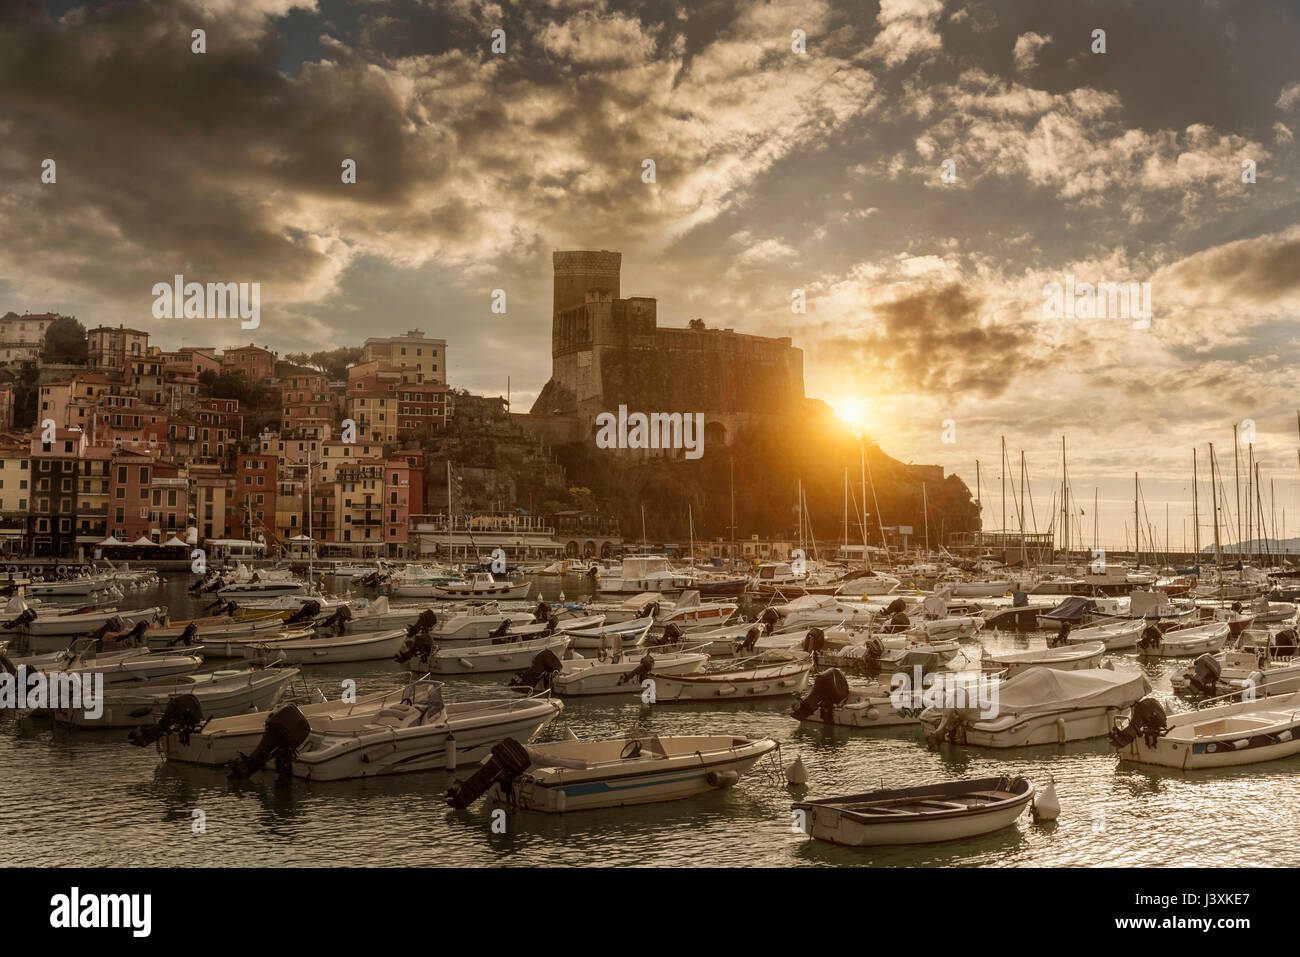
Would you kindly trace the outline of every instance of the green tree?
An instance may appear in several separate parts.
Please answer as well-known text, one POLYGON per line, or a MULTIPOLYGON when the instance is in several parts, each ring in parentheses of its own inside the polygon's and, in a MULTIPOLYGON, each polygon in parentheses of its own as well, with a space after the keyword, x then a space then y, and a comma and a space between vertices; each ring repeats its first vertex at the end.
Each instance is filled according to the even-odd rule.
POLYGON ((87 361, 88 351, 85 327, 73 317, 61 316, 47 326, 42 354, 44 361, 58 363, 83 363, 87 361))

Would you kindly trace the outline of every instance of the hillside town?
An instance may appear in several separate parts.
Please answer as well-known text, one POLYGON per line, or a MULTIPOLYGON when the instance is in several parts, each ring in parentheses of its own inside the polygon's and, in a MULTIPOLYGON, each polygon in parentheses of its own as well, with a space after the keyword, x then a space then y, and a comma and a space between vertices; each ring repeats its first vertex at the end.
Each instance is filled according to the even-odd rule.
POLYGON ((305 557, 307 548, 324 555, 364 558, 412 556, 412 530, 425 516, 425 451, 419 440, 446 429, 456 403, 447 380, 447 343, 416 329, 391 337, 368 338, 359 349, 337 351, 334 368, 314 366, 305 354, 286 359, 259 345, 165 349, 139 329, 99 327, 84 331, 75 319, 52 314, 9 314, 0 319, 0 363, 8 380, 0 388, 0 554, 89 560, 149 545, 173 549, 205 543, 247 557, 305 557))

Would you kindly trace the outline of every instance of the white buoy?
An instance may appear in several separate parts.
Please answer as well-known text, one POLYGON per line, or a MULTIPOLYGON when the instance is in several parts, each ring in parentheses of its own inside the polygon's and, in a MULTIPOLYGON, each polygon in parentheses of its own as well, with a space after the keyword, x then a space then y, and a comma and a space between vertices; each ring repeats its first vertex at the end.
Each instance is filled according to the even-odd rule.
POLYGON ((793 762, 785 769, 788 784, 794 786, 799 786, 807 784, 808 778, 808 773, 800 755, 797 755, 793 762))
POLYGON ((1048 786, 1037 793, 1032 804, 1032 812, 1036 819, 1048 821, 1056 820, 1059 815, 1061 808, 1059 800, 1055 790, 1054 780, 1050 780, 1048 786))
POLYGON ((575 741, 580 739, 578 737, 571 728, 566 727, 565 730, 566 736, 566 740, 571 740, 575 741))

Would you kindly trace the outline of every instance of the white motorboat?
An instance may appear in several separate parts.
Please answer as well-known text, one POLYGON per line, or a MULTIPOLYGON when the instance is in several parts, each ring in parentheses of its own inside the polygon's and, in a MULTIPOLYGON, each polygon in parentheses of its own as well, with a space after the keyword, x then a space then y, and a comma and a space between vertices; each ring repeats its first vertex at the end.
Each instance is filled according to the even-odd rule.
POLYGON ((838 669, 832 668, 819 674, 814 680, 812 690, 792 708, 792 716, 801 721, 855 728, 879 728, 918 725, 921 708, 910 707, 910 702, 902 702, 903 707, 897 707, 891 693, 891 688, 877 681, 856 688, 850 687, 846 679, 838 669))
POLYGON ((141 684, 191 674, 203 664, 203 657, 193 654, 150 654, 145 647, 118 652, 90 656, 74 650, 67 650, 50 654, 8 658, 0 651, 0 666, 6 659, 14 668, 25 667, 27 671, 78 675, 84 677, 101 676, 105 686, 114 687, 129 684, 141 684))
POLYGON ((1104 641, 1091 642, 1017 652, 986 653, 982 659, 986 669, 1005 671, 1005 677, 1010 678, 1032 667, 1046 667, 1065 671, 1097 668, 1106 650, 1104 641))
POLYGON ((642 644, 655 621, 651 616, 608 624, 603 623, 595 627, 576 628, 566 623, 561 623, 561 631, 572 639, 571 648, 585 650, 598 649, 608 644, 616 637, 623 646, 638 646, 642 644))
POLYGON ((297 595, 305 595, 308 587, 303 582, 289 578, 264 578, 255 572, 248 581, 233 583, 217 590, 216 595, 223 600, 243 603, 255 600, 297 595))
POLYGON ((847 846, 874 846, 931 843, 964 839, 994 832, 1013 824, 1035 795, 1033 785, 1025 778, 1004 776, 900 789, 881 790, 864 794, 795 803, 793 809, 804 812, 805 831, 814 839, 847 846))
POLYGON ((511 600, 527 599, 534 584, 530 581, 518 583, 496 581, 490 573, 474 573, 465 581, 429 586, 430 596, 442 600, 484 599, 511 600))
POLYGON ((692 577, 689 571, 676 571, 665 556, 653 555, 625 556, 617 575, 598 579, 598 588, 603 593, 637 594, 650 592, 662 594, 677 593, 692 586, 692 577))
MULTIPOLYGON (((199 728, 187 729, 185 735, 171 730, 160 737, 159 746, 167 760, 209 766, 225 766, 243 754, 251 754, 265 735, 268 714, 264 711, 256 711, 207 720, 199 728)), ((335 719, 373 715, 386 706, 401 703, 406 693, 405 687, 390 691, 374 693, 357 697, 354 702, 326 701, 297 705, 298 710, 307 718, 313 729, 326 731, 335 719)))
POLYGON ((515 740, 503 741, 473 777, 452 787, 447 800, 455 807, 466 808, 486 791, 492 801, 508 803, 520 809, 556 813, 684 799, 733 785, 759 761, 778 747, 772 739, 731 736, 640 736, 609 740, 551 742, 526 748, 515 740))
POLYGON ((55 709, 51 713, 56 722, 79 728, 102 728, 143 727, 155 724, 161 720, 173 699, 182 696, 193 697, 203 717, 220 717, 271 708, 285 688, 299 673, 297 669, 272 669, 217 673, 189 676, 171 684, 104 691, 102 715, 93 718, 85 709, 55 709))
POLYGON ((715 628, 724 624, 737 612, 739 605, 734 601, 721 601, 701 602, 699 590, 686 590, 671 608, 661 608, 655 618, 656 625, 665 628, 673 624, 682 631, 688 631, 715 628))
POLYGON ((236 761, 231 769, 237 777, 246 777, 262 767, 270 757, 281 726, 287 728, 295 747, 286 763, 292 776, 315 781, 329 781, 437 770, 454 770, 463 763, 477 761, 504 738, 529 740, 564 708, 561 700, 544 698, 489 700, 444 704, 441 682, 417 681, 406 687, 402 700, 370 714, 332 719, 326 728, 319 729, 299 711, 287 707, 269 718, 266 739, 247 760, 236 761))
POLYGON ((625 653, 589 658, 578 655, 562 661, 553 652, 545 651, 536 656, 527 670, 511 679, 511 686, 524 691, 550 690, 563 696, 640 695, 643 691, 643 683, 653 673, 681 675, 698 673, 710 659, 705 653, 673 651, 648 652, 640 657, 625 653))
POLYGON ((1126 716, 1129 708, 1151 690, 1149 682, 1142 673, 1118 672, 1106 668, 1072 671, 1063 671, 1034 666, 1000 683, 995 701, 967 703, 965 707, 925 708, 920 719, 931 747, 946 738, 958 744, 994 748, 1004 748, 1068 742, 1108 735, 1118 718, 1126 716))
POLYGON ((1013 584, 1008 578, 982 581, 961 581, 949 583, 946 587, 950 588, 952 595, 959 597, 994 597, 1006 595, 1012 590, 1013 584))
POLYGON ((957 640, 942 641, 926 639, 907 634, 873 634, 869 631, 858 629, 830 629, 825 632, 826 648, 818 657, 822 663, 846 666, 852 665, 875 670, 909 670, 918 666, 928 671, 941 667, 958 655, 962 647, 957 640))
POLYGON ((899 588, 901 584, 900 578, 879 573, 873 573, 868 575, 855 577, 836 586, 834 593, 848 597, 853 596, 882 596, 891 594, 899 588))
POLYGON ((1230 633, 1230 623, 1218 621, 1167 631, 1162 634, 1155 626, 1144 630, 1137 646, 1139 654, 1146 656, 1169 657, 1192 657, 1205 653, 1212 653, 1222 649, 1230 633))
POLYGON ((1294 631, 1285 631, 1275 636, 1264 633, 1248 632, 1242 639, 1242 646, 1235 650, 1226 650, 1217 655, 1201 655, 1187 668, 1170 676, 1171 686, 1176 694, 1184 695, 1215 696, 1248 690, 1254 695, 1282 694, 1300 690, 1300 656, 1296 656, 1297 647, 1294 631))
POLYGON ((340 605, 327 615, 317 618, 313 623, 313 627, 319 634, 330 635, 357 634, 363 632, 387 631, 399 628, 406 628, 422 621, 437 620, 439 614, 427 603, 391 604, 387 596, 380 596, 373 600, 363 598, 353 603, 340 605))
POLYGON ((837 598, 831 595, 810 594, 800 596, 788 602, 770 606, 765 610, 760 620, 778 622, 781 629, 820 627, 825 628, 843 625, 871 625, 880 610, 860 602, 837 598))
POLYGON ((107 591, 115 585, 115 578, 110 575, 99 575, 44 582, 36 582, 26 586, 27 596, 34 598, 67 598, 86 597, 107 591))
POLYGON ((1066 639, 1069 644, 1086 645, 1100 641, 1107 650, 1117 650, 1136 647, 1140 636, 1146 628, 1151 627, 1151 623, 1140 619, 1132 620, 1124 619, 1097 624, 1073 630, 1067 634, 1066 639))
POLYGON ((1189 770, 1226 767, 1270 761, 1300 753, 1300 692, 1257 698, 1169 716, 1154 699, 1145 699, 1134 706, 1131 720, 1127 726, 1112 733, 1111 740, 1118 750, 1122 760, 1189 770))
POLYGON ((752 700, 769 697, 786 697, 801 693, 807 684, 814 662, 812 654, 795 654, 780 652, 771 652, 731 663, 723 670, 682 675, 653 672, 647 677, 653 682, 653 703, 712 702, 752 700))
POLYGON ((19 615, 20 633, 26 634, 29 650, 34 653, 57 650, 67 645, 72 638, 98 633, 103 634, 128 630, 141 622, 150 623, 165 612, 159 606, 126 611, 111 609, 64 615, 49 615, 44 608, 28 608, 19 615))
POLYGON ((292 664, 327 664, 382 660, 393 658, 408 640, 405 630, 398 629, 386 632, 364 632, 359 634, 330 637, 306 637, 267 641, 249 642, 242 647, 243 656, 249 659, 286 662, 292 664))
POLYGON ((410 658, 406 665, 413 670, 422 670, 438 675, 507 673, 525 670, 539 653, 547 649, 560 658, 567 650, 570 640, 567 635, 557 634, 522 640, 487 639, 467 644, 433 650, 427 657, 420 655, 410 658))

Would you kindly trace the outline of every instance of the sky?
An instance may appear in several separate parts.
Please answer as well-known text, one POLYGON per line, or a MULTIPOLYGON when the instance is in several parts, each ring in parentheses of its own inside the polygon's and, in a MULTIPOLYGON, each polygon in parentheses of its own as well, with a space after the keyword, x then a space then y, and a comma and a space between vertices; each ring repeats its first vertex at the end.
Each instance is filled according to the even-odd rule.
POLYGON ((1232 427, 1253 438, 1267 514, 1300 533, 1300 445, 1294 388, 1300 311, 1300 210, 1295 136, 1300 124, 1300 4, 1278 2, 830 2, 545 0, 529 3, 308 0, 29 2, 0 3, 0 310, 72 313, 84 323, 145 328, 162 346, 258 343, 285 353, 346 345, 415 328, 448 340, 450 383, 528 407, 549 376, 551 251, 612 248, 623 252, 622 294, 658 297, 660 322, 789 337, 805 352, 805 384, 900 460, 942 464, 973 486, 979 459, 987 528, 1001 525, 1000 439, 1026 456, 1038 527, 1046 526, 1060 479, 1060 437, 1089 545, 1097 490, 1099 540, 1114 547, 1131 534, 1135 470, 1156 539, 1190 540, 1192 449, 1198 448, 1204 501, 1209 441, 1214 443, 1234 524, 1232 427), (152 286, 179 273, 188 280, 261 283, 261 328, 245 332, 231 319, 154 319, 152 286), (1069 283, 1148 283, 1149 321, 1052 311, 1046 290, 1069 283), (493 290, 506 292, 506 314, 492 312, 493 290), (345 159, 356 161, 356 183, 341 181, 345 159), (492 52, 492 31, 504 30, 505 53, 492 52), (205 53, 193 53, 193 30, 204 30, 205 53), (55 160, 55 182, 42 182, 44 160, 55 160))

